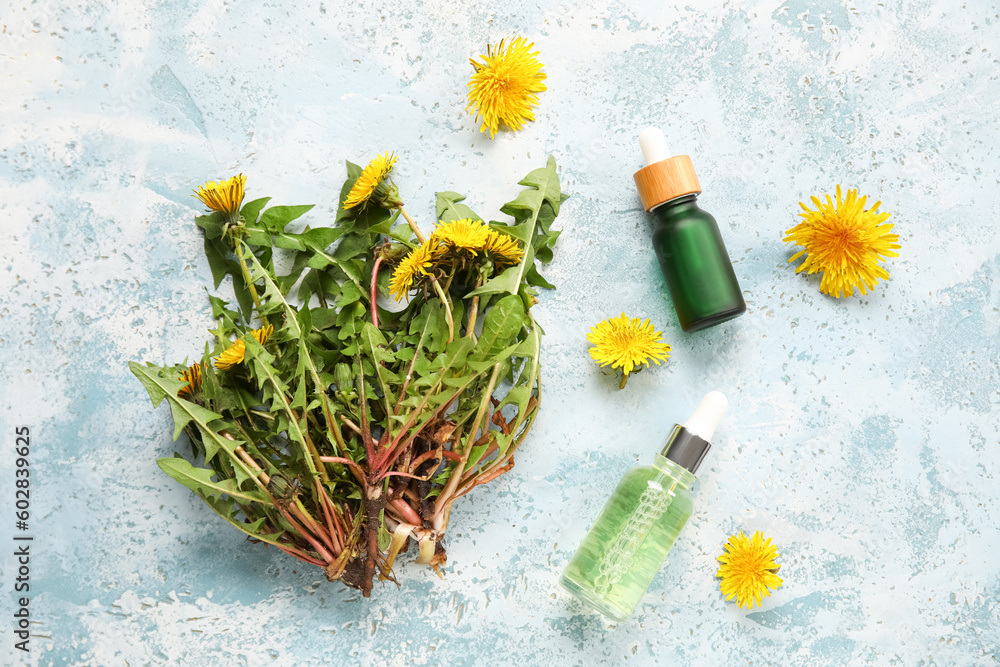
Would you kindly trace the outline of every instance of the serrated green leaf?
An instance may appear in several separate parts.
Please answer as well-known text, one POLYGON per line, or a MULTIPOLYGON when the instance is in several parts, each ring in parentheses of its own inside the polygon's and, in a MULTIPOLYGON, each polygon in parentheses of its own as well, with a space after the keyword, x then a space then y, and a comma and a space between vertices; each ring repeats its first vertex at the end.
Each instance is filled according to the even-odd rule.
POLYGON ((134 361, 129 361, 128 366, 131 371, 139 380, 147 392, 154 407, 158 406, 167 395, 176 395, 179 390, 188 383, 180 380, 170 381, 159 377, 164 369, 149 362, 144 366, 134 361))
POLYGON ((308 332, 312 330, 312 325, 311 310, 308 306, 304 306, 299 309, 297 318, 300 326, 300 331, 304 332, 308 332))
POLYGON ((196 467, 183 458, 159 458, 157 463, 162 471, 194 492, 205 499, 212 498, 220 499, 225 495, 246 503, 253 502, 265 502, 265 497, 259 490, 245 491, 239 489, 236 480, 231 478, 215 481, 211 479, 215 471, 208 469, 196 467))
POLYGON ((343 283, 341 295, 335 305, 335 308, 340 308, 359 301, 364 298, 364 295, 360 288, 352 282, 343 283))
MULTIPOLYGON (((210 462, 220 448, 225 450, 231 457, 235 457, 235 447, 241 442, 221 437, 210 425, 214 421, 221 419, 220 415, 194 403, 177 397, 177 390, 186 383, 163 376, 164 370, 152 365, 143 366, 131 361, 130 369, 137 376, 153 397, 154 393, 149 387, 156 385, 155 395, 161 400, 166 397, 170 404, 175 426, 174 437, 175 441, 186 425, 193 421, 202 435, 206 454, 206 462, 210 462)), ((246 468, 242 461, 236 461, 236 466, 246 468)), ((158 401, 153 405, 158 405, 158 401)))
MULTIPOLYGON (((222 419, 222 416, 195 403, 179 398, 175 401, 170 401, 171 410, 175 427, 172 439, 176 440, 187 424, 194 420, 198 423, 208 424, 218 419, 222 419)), ((212 458, 207 453, 206 458, 212 458)))
POLYGON ((388 343, 381 331, 370 322, 365 320, 361 333, 361 339, 367 354, 374 362, 391 362, 395 360, 393 353, 386 348, 388 343))
POLYGON ((314 308, 310 310, 313 327, 319 331, 327 329, 336 324, 337 316, 337 311, 333 308, 314 308))
POLYGON ((324 251, 337 240, 343 236, 344 232, 343 228, 329 228, 323 227, 308 230, 301 235, 302 240, 309 248, 320 251, 324 251))
POLYGON ((472 470, 482 458, 486 450, 491 446, 493 437, 498 431, 490 431, 490 436, 484 444, 473 446, 469 454, 468 460, 465 466, 465 471, 472 470))
POLYGON ((518 386, 510 389, 503 399, 497 409, 501 409, 504 405, 516 405, 522 411, 531 397, 532 387, 528 386, 518 386))
MULTIPOLYGON (((389 214, 388 217, 373 224, 367 228, 367 232, 371 234, 381 234, 389 236, 393 236, 393 227, 399 217, 399 212, 397 208, 389 214)), ((403 224, 399 226, 399 231, 406 230, 405 238, 408 240, 412 237, 412 230, 410 230, 408 224, 403 224)))
POLYGON ((525 313, 523 304, 519 296, 507 295, 499 300, 489 311, 486 315, 481 334, 477 343, 477 359, 482 360, 507 347, 525 324, 525 313))
POLYGON ((563 201, 554 158, 550 156, 546 167, 534 170, 518 183, 529 186, 514 199, 503 206, 501 211, 514 217, 517 224, 504 230, 525 243, 525 254, 520 263, 488 281, 483 285, 469 294, 469 296, 498 293, 517 294, 530 268, 534 266, 537 234, 546 232, 547 226, 558 212, 559 204, 563 201))
POLYGON ((445 351, 434 359, 431 365, 431 370, 446 370, 455 367, 460 367, 465 364, 466 359, 474 344, 469 337, 463 337, 446 345, 445 351))
POLYGON ((459 219, 466 219, 481 220, 480 216, 467 205, 460 203, 466 199, 466 196, 456 192, 447 191, 436 193, 436 211, 437 219, 444 222, 448 222, 459 219))
POLYGON ((286 232, 282 232, 274 235, 274 246, 281 249, 301 251, 303 252, 307 250, 307 246, 299 234, 294 234, 286 232))
POLYGON ((241 239, 249 245, 261 247, 270 247, 272 244, 271 234, 268 230, 248 225, 244 227, 241 239))
POLYGON ((442 351, 447 343, 448 333, 447 321, 444 309, 441 303, 436 299, 423 304, 418 313, 411 321, 409 329, 410 333, 417 333, 427 330, 424 339, 424 345, 427 350, 433 353, 438 353, 442 351))
POLYGON ((527 273, 526 278, 528 284, 549 289, 556 289, 555 285, 550 283, 539 274, 536 266, 532 266, 527 273))
POLYGON ((315 205, 298 205, 296 206, 277 206, 266 209, 263 213, 260 219, 260 223, 263 228, 272 233, 276 233, 283 232, 286 226, 292 221, 300 217, 313 208, 315 205))
POLYGON ((305 408, 306 402, 306 383, 303 377, 298 383, 294 394, 292 400, 289 405, 291 408, 296 410, 305 408))
POLYGON ((499 461, 504 458, 508 449, 514 438, 514 433, 506 435, 501 432, 497 431, 493 432, 495 436, 494 438, 498 447, 497 455, 491 460, 495 461, 499 461))
POLYGON ((244 204, 240 212, 241 216, 247 224, 253 224, 257 223, 260 212, 264 207, 270 201, 271 197, 263 197, 251 201, 244 204))
POLYGON ((379 524, 378 541, 378 547, 379 551, 384 551, 388 549, 390 545, 392 537, 390 533, 385 529, 383 520, 380 520, 379 524))
POLYGON ((223 323, 223 328, 227 330, 231 330, 236 328, 236 323, 240 317, 239 313, 228 308, 228 303, 222 299, 209 294, 208 296, 212 311, 212 317, 216 319, 221 319, 223 323))
MULTIPOLYGON (((367 233, 359 234, 356 233, 345 236, 337 247, 332 256, 337 260, 347 260, 359 257, 366 257, 369 253, 371 245, 370 238, 367 233)), ((357 278, 361 276, 351 276, 357 278)))
POLYGON ((227 259, 227 250, 220 240, 211 238, 206 234, 204 241, 204 250, 213 278, 214 284, 214 288, 218 288, 224 278, 232 270, 227 259))
POLYGON ((184 381, 172 379, 164 376, 166 369, 152 365, 142 366, 131 361, 129 367, 147 390, 155 407, 165 398, 171 398, 169 402, 174 423, 173 439, 176 440, 187 424, 194 420, 198 423, 208 424, 223 417, 220 415, 197 404, 177 397, 178 391, 189 383, 184 381))
POLYGON ((221 237, 224 230, 226 221, 224 216, 218 212, 212 212, 208 214, 196 216, 195 221, 197 226, 203 230, 206 238, 216 239, 221 237))

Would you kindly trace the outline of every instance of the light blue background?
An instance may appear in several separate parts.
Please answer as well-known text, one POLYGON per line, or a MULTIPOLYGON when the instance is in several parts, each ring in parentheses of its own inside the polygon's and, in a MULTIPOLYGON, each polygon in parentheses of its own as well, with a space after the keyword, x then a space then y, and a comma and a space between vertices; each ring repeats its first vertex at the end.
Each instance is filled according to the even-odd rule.
MULTIPOLYGON (((1000 652, 1000 467, 997 454, 1000 393, 1000 241, 997 225, 1000 15, 990 2, 703 2, 481 2, 143 2, 13 3, 3 7, 0 113, 0 393, 0 545, 12 544, 13 426, 30 425, 33 436, 32 660, 38 664, 360 664, 364 665, 821 664, 990 665, 1000 652), (544 405, 512 472, 456 504, 447 541, 449 560, 444 581, 403 556, 397 587, 382 586, 369 601, 273 549, 249 544, 155 466, 155 458, 173 453, 167 409, 153 410, 126 361, 175 362, 200 355, 212 321, 203 286, 210 280, 190 190, 205 180, 246 173, 248 196, 318 205, 304 222, 318 226, 331 220, 347 159, 362 163, 386 149, 399 155, 395 179, 417 220, 431 228, 435 190, 464 191, 479 214, 497 220, 518 179, 554 154, 569 194, 556 226, 565 230, 547 275, 560 289, 543 295, 536 316, 544 326, 544 405), (652 454, 709 388, 725 391, 732 405, 696 487, 696 512, 633 619, 614 627, 559 591, 555 579, 623 471, 652 454), (631 175, 641 164, 635 136, 647 123, 661 125, 674 151, 691 155, 705 190, 700 203, 718 219, 749 303, 745 317, 698 334, 681 333, 650 248, 651 225, 638 203, 631 175), (818 293, 819 279, 795 274, 782 233, 797 222, 798 203, 839 183, 881 200, 900 236, 901 256, 887 263, 892 278, 866 297, 838 301, 818 293), (535 41, 549 79, 534 124, 490 141, 464 111, 470 57, 513 33, 535 41), (637 375, 623 392, 590 361, 584 336, 593 323, 622 312, 651 319, 674 349, 668 364, 637 375), (724 601, 714 577, 722 544, 731 532, 760 529, 776 540, 785 584, 752 613, 724 601)), ((12 644, 11 549, 1 546, 2 659, 12 644)))

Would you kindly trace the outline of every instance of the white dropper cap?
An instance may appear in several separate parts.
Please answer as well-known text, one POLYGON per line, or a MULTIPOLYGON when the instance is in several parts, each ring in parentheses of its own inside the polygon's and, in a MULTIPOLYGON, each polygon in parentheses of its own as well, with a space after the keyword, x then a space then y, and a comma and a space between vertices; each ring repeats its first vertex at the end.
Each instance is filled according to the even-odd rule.
POLYGON ((709 443, 710 442, 718 425, 721 421, 728 408, 728 400, 720 391, 711 391, 705 395, 693 414, 682 426, 709 443))
POLYGON ((647 127, 639 133, 639 144, 644 157, 645 163, 648 166, 667 159, 671 156, 666 140, 662 132, 657 127, 647 127))

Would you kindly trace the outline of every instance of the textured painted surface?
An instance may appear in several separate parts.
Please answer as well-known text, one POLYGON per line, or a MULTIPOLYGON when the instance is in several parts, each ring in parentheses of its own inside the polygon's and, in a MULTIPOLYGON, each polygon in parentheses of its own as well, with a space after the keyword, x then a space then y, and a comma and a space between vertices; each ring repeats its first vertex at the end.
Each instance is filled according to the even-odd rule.
MULTIPOLYGON (((997 234, 1000 17, 991 2, 828 3, 808 0, 710 3, 466 3, 368 3, 143 2, 12 3, 3 7, 0 113, 0 423, 0 544, 10 544, 12 427, 26 423, 34 432, 33 660, 39 664, 717 664, 996 664, 1000 645, 1000 423, 1000 238, 997 234), (168 363, 199 355, 211 320, 203 285, 209 281, 189 190, 205 180, 243 171, 250 196, 271 195, 280 203, 318 203, 308 223, 327 221, 348 159, 359 163, 388 148, 400 155, 397 181, 412 211, 429 227, 435 189, 468 192, 474 209, 494 219, 517 179, 554 153, 570 194, 558 225, 565 229, 549 277, 560 286, 536 310, 544 327, 545 394, 541 416, 513 471, 455 506, 445 581, 407 561, 400 570, 401 589, 386 585, 367 601, 279 553, 246 543, 187 491, 161 474, 153 461, 174 451, 166 408, 155 411, 125 365, 132 358, 168 363), (557 575, 623 471, 655 452, 666 432, 712 387, 729 394, 732 406, 696 488, 697 511, 633 619, 613 628, 556 588, 557 575), (700 203, 718 218, 747 296, 747 316, 699 334, 680 333, 649 245, 650 227, 631 184, 638 128, 660 123, 676 152, 691 153, 705 190, 700 203), (818 294, 818 280, 795 275, 781 233, 794 224, 798 201, 840 182, 884 201, 904 245, 887 282, 868 297, 837 301, 818 294), (469 57, 513 32, 535 39, 549 77, 535 124, 489 142, 463 112, 469 57), (592 323, 621 312, 653 318, 675 350, 668 365, 636 376, 622 392, 588 360, 584 335, 592 323), (785 585, 753 613, 724 602, 713 577, 722 541, 739 529, 766 531, 779 545, 785 585)), ((2 546, 3 617, 9 619, 12 559, 2 546)), ((0 654, 6 659, 13 639, 9 620, 0 623, 0 654)))

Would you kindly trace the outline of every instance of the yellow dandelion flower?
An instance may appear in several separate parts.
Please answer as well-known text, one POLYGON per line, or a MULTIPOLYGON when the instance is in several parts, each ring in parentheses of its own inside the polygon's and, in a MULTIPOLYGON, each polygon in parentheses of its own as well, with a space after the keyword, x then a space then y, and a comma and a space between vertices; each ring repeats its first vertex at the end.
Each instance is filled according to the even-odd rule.
POLYGON ((482 62, 470 59, 475 71, 469 83, 467 111, 474 113, 477 121, 482 118, 480 133, 488 128, 493 139, 501 123, 518 131, 526 121, 534 121, 533 107, 538 104, 537 94, 547 89, 543 82, 547 75, 541 71, 543 65, 537 59, 538 52, 530 51, 534 45, 521 37, 516 37, 506 47, 503 39, 495 50, 488 45, 486 55, 481 55, 482 62))
POLYGON ((434 241, 429 241, 414 249, 402 259, 390 278, 389 289, 394 298, 398 301, 407 295, 418 277, 429 275, 427 269, 431 267, 435 258, 434 241))
POLYGON ((202 380, 202 368, 200 363, 195 363, 182 373, 178 379, 189 383, 180 389, 177 394, 179 397, 190 396, 201 388, 202 380))
POLYGON ((515 239, 509 235, 504 233, 500 233, 492 229, 488 229, 488 238, 484 248, 498 268, 502 268, 518 264, 524 256, 524 251, 515 239))
POLYGON ((643 322, 638 318, 629 318, 623 313, 620 317, 604 320, 593 327, 586 337, 594 346, 589 351, 593 359, 601 366, 610 366, 614 369, 621 368, 624 374, 619 387, 623 389, 631 372, 641 370, 641 365, 652 361, 659 365, 661 360, 668 359, 671 347, 661 341, 662 333, 655 331, 648 318, 643 322))
POLYGON ((760 531, 755 532, 752 538, 747 538, 742 531, 737 535, 731 536, 724 547, 724 553, 717 558, 722 564, 716 576, 721 579, 720 588, 728 601, 735 597, 738 606, 747 610, 759 605, 764 598, 770 596, 770 589, 776 589, 782 585, 783 581, 776 573, 780 566, 774 561, 779 555, 770 537, 765 541, 760 531))
MULTIPOLYGON (((245 354, 245 343, 243 338, 238 339, 223 352, 215 358, 215 367, 220 370, 226 370, 243 362, 245 354)), ((257 340, 259 344, 264 345, 273 332, 273 325, 268 324, 263 327, 254 330, 249 333, 257 340)))
POLYGON ((440 222, 430 237, 429 242, 432 246, 442 245, 451 250, 465 250, 474 254, 485 249, 490 239, 490 229, 483 221, 466 218, 445 222, 440 222))
POLYGON ((363 170, 349 192, 343 204, 345 210, 360 206, 364 207, 371 201, 376 192, 390 174, 397 159, 392 152, 386 152, 381 155, 376 156, 363 170))
POLYGON ((209 210, 218 212, 228 215, 232 220, 238 216, 245 194, 245 186, 246 178, 242 173, 221 182, 209 181, 194 191, 194 196, 204 203, 209 210))
POLYGON ((858 189, 849 189, 844 200, 841 194, 841 186, 836 186, 836 202, 827 194, 823 203, 817 196, 810 197, 817 210, 812 210, 800 201, 804 213, 799 214, 804 220, 795 227, 787 231, 784 241, 790 241, 805 248, 791 258, 790 262, 807 255, 803 263, 796 269, 797 273, 805 270, 809 274, 823 272, 820 288, 822 293, 836 297, 853 295, 855 287, 864 295, 867 289, 874 289, 879 279, 888 279, 889 274, 879 263, 883 258, 899 256, 894 250, 900 248, 898 235, 890 233, 893 224, 882 224, 891 214, 877 211, 882 202, 875 202, 869 209, 865 209, 866 197, 858 198, 858 189))

